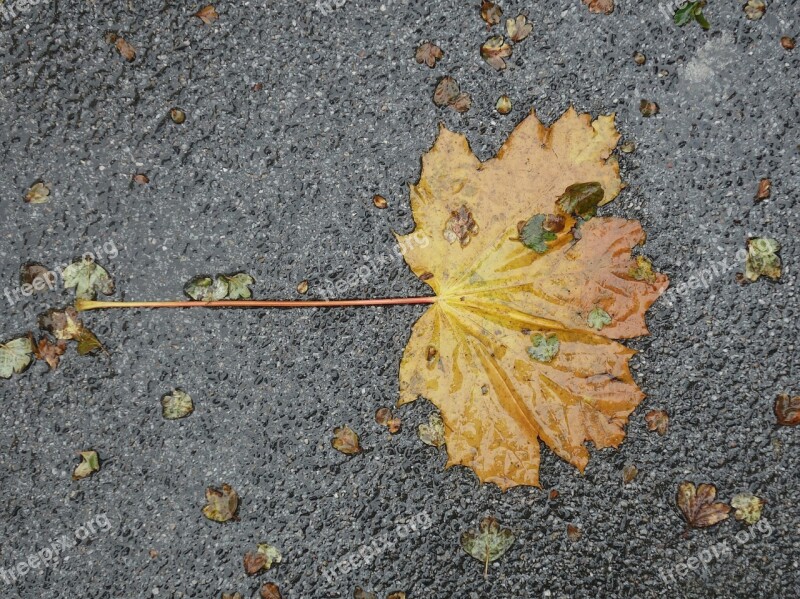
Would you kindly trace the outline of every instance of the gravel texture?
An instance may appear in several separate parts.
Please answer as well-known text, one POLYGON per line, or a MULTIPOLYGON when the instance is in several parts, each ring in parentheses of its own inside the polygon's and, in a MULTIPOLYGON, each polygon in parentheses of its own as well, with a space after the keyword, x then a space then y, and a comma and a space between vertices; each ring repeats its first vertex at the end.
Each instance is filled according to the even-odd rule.
MULTIPOLYGON (((9 598, 218 598, 223 591, 252 596, 262 582, 275 581, 286 598, 349 598, 358 585, 379 595, 403 589, 410 599, 641 597, 789 598, 800 595, 800 428, 776 428, 772 407, 777 392, 800 393, 798 277, 800 53, 782 48, 780 37, 800 34, 796 1, 774 0, 761 21, 746 20, 742 2, 710 2, 705 11, 712 30, 671 24, 674 3, 620 1, 613 15, 594 15, 578 0, 501 2, 507 17, 529 9, 534 34, 516 47, 507 70, 499 74, 482 62, 477 48, 489 35, 473 0, 339 0, 331 4, 260 2, 219 3, 220 19, 207 27, 191 15, 201 3, 6 0, 0 32, 0 155, 0 287, 14 296, 20 265, 31 259, 53 267, 97 247, 117 284, 117 299, 180 298, 182 283, 198 273, 250 271, 258 298, 295 298, 298 281, 309 279, 309 297, 320 297, 327 283, 374 265, 343 294, 355 298, 425 294, 425 288, 393 254, 393 232, 412 229, 406 184, 420 177, 420 156, 433 144, 439 122, 466 134, 479 158, 488 159, 531 108, 550 123, 571 104, 594 115, 616 111, 623 138, 636 143, 636 152, 620 156, 627 189, 603 212, 641 220, 648 234, 646 252, 676 287, 704 274, 708 283, 661 299, 648 314, 652 336, 636 341, 635 376, 648 397, 633 415, 621 449, 595 451, 584 476, 545 449, 541 471, 544 489, 482 487, 466 468, 443 469, 445 453, 421 444, 414 431, 433 408, 424 402, 400 409, 405 431, 391 438, 372 420, 376 409, 396 401, 401 352, 421 307, 270 311, 141 311, 90 313, 84 318, 110 350, 110 356, 79 357, 71 349, 54 373, 41 363, 0 385, 0 566, 6 571, 89 521, 109 523, 63 551, 61 561, 0 587, 9 598), (723 500, 747 489, 766 499, 765 526, 750 531, 734 520, 687 535, 673 499, 683 479, 715 483, 723 500), (482 566, 461 550, 458 537, 489 513, 514 530, 518 540, 484 580, 482 566), (779 282, 736 283, 742 264, 736 257, 750 235, 779 239, 785 274, 779 282), (204 488, 229 482, 241 495, 240 521, 223 525, 202 518, 204 488), (474 101, 465 115, 436 108, 430 99, 437 79, 452 74, 474 101), (284 562, 258 578, 246 578, 241 556, 265 540, 283 550, 284 562), (159 398, 178 386, 193 395, 196 411, 181 421, 162 420, 159 398), (330 449, 332 428, 346 423, 358 431, 368 452, 350 459, 330 449), (88 480, 70 480, 78 449, 97 449, 103 469, 88 480), (414 48, 425 39, 437 42, 446 54, 433 71, 413 61, 414 48), (670 430, 663 438, 647 431, 643 414, 656 407, 670 412, 670 430), (370 544, 374 555, 328 580, 322 571, 370 544), (40 179, 52 184, 51 202, 34 206, 21 201, 28 186, 40 179), (136 59, 128 64, 104 37, 112 31, 136 47, 136 59), (753 202, 761 177, 773 178, 771 199, 753 202), (515 107, 505 118, 493 110, 499 95, 508 93, 515 107), (638 106, 643 98, 659 103, 659 115, 643 119, 638 106), (675 573, 676 566, 719 552, 698 569, 675 573), (621 469, 630 462, 640 470, 632 484, 622 485, 621 469), (177 126, 168 117, 172 106, 185 110, 186 122, 177 126), (565 534, 569 522, 582 528, 582 539, 572 542, 565 534), (375 192, 387 197, 388 210, 373 207, 375 192), (147 173, 149 185, 132 183, 133 173, 147 173), (631 57, 637 49, 648 57, 641 67, 631 57)), ((72 293, 59 289, 3 303, 2 338, 35 328, 37 313, 71 303, 72 293)))

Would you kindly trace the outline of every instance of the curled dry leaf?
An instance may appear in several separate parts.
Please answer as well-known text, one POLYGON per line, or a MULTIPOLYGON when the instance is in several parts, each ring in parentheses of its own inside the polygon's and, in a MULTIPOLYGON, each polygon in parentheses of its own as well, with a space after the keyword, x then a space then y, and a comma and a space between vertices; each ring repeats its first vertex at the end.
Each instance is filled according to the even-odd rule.
POLYGON ((508 19, 506 22, 506 28, 508 36, 512 41, 516 43, 521 41, 528 37, 532 31, 533 27, 527 20, 527 18, 524 14, 520 14, 514 19, 508 19))
POLYGON ((213 5, 206 5, 193 15, 203 21, 207 25, 209 25, 218 19, 219 15, 213 5))
POLYGON ((388 205, 386 198, 377 194, 373 196, 373 203, 376 208, 381 209, 387 209, 388 205))
POLYGON ((480 522, 478 531, 467 531, 461 535, 461 545, 464 550, 475 559, 484 563, 484 577, 488 577, 488 564, 500 558, 513 544, 515 537, 510 529, 501 527, 496 519, 492 517, 486 517, 480 522))
POLYGON ((771 194, 771 188, 772 184, 771 179, 767 178, 762 178, 759 183, 756 195, 755 197, 756 201, 762 201, 769 198, 771 194))
POLYGON ((444 54, 440 47, 430 42, 425 42, 418 47, 415 54, 415 61, 420 64, 425 64, 430 68, 434 68, 436 64, 444 55, 444 54))
POLYGON ((762 0, 748 0, 743 9, 746 15, 749 20, 760 20, 766 12, 766 3, 762 0))
POLYGON ((262 585, 259 592, 261 599, 282 599, 282 595, 278 587, 275 583, 269 582, 262 585))
POLYGON ((497 70, 504 70, 507 65, 504 59, 512 56, 512 49, 511 45, 507 43, 502 35, 490 37, 480 48, 481 57, 491 66, 497 70))
POLYGON ((245 571, 248 576, 253 576, 263 571, 271 569, 273 565, 281 562, 282 556, 278 549, 266 543, 257 544, 257 552, 249 552, 244 555, 243 562, 245 571))
POLYGON ((235 490, 228 484, 223 484, 221 488, 207 487, 205 494, 207 504, 202 508, 202 512, 205 517, 213 521, 223 523, 232 520, 238 520, 237 514, 239 503, 239 497, 235 490))
POLYGON ((117 36, 114 42, 115 47, 119 53, 126 61, 131 62, 135 60, 136 55, 136 51, 134 47, 127 41, 123 37, 117 36))
POLYGON ((466 112, 471 106, 471 98, 468 94, 460 92, 460 87, 456 80, 449 76, 445 76, 440 80, 435 89, 433 99, 434 103, 439 107, 448 106, 461 113, 466 112))
POLYGON ((757 281, 759 277, 764 276, 777 281, 781 276, 781 262, 778 252, 781 246, 777 240, 769 238, 752 238, 748 240, 744 278, 748 281, 752 282, 757 281))
POLYGON ((656 115, 659 113, 660 109, 658 104, 654 102, 643 99, 640 102, 640 111, 643 117, 651 117, 656 115))
POLYGON ((395 434, 399 433, 402 429, 402 420, 398 417, 393 417, 388 420, 386 424, 387 428, 391 434, 395 434))
POLYGON ((72 480, 80 480, 90 476, 100 470, 100 463, 98 453, 93 450, 88 450, 79 452, 81 460, 79 464, 74 469, 72 475, 72 480))
POLYGON ((631 464, 626 464, 623 469, 622 473, 623 483, 628 484, 634 480, 638 474, 638 469, 635 465, 631 464))
POLYGON ((80 355, 85 355, 103 349, 102 345, 94 334, 84 326, 75 308, 69 307, 63 310, 52 309, 39 318, 39 327, 43 330, 50 332, 58 340, 73 340, 77 342, 77 350, 80 355))
POLYGON ((29 367, 33 360, 33 356, 35 349, 32 336, 28 335, 9 340, 5 344, 0 344, 0 378, 8 379, 14 374, 18 374, 23 372, 29 367))
POLYGON ((795 426, 800 424, 800 396, 791 397, 787 394, 781 394, 777 396, 774 406, 774 411, 778 424, 782 426, 795 426))
POLYGON ((173 420, 183 418, 191 414, 194 409, 193 402, 190 395, 180 389, 175 389, 172 393, 164 395, 161 400, 162 410, 162 415, 164 419, 173 420))
POLYGON ((441 417, 436 411, 429 415, 429 419, 427 424, 420 424, 418 428, 418 435, 422 442, 428 445, 438 448, 445 445, 445 439, 444 424, 441 417))
POLYGON ((498 5, 487 0, 483 0, 480 9, 480 13, 482 18, 490 27, 499 23, 500 23, 502 16, 502 10, 498 5))
POLYGON ((588 6, 590 12, 594 13, 603 14, 611 14, 615 8, 614 4, 614 0, 582 0, 584 4, 588 6))
POLYGON ((532 114, 520 123, 495 157, 482 163, 471 151, 465 137, 442 128, 433 149, 424 156, 421 180, 410 188, 415 244, 398 235, 398 241, 411 248, 403 256, 416 275, 433 274, 426 281, 438 298, 414 326, 400 369, 400 406, 424 397, 437 406, 443 419, 450 466, 463 465, 473 469, 481 481, 493 482, 504 489, 517 485, 539 485, 540 440, 583 472, 590 458, 586 440, 598 448, 617 447, 625 437, 624 425, 643 397, 627 366, 634 352, 614 340, 646 335, 644 313, 667 287, 667 277, 655 272, 651 280, 638 280, 629 274, 636 264, 630 250, 645 240, 640 223, 617 218, 593 218, 582 225, 580 241, 572 233, 577 219, 556 204, 566 189, 578 183, 595 182, 603 188, 602 205, 614 199, 621 189, 618 164, 612 152, 619 139, 612 115, 594 120, 571 109, 548 129, 532 114), (517 223, 539 213, 563 217, 558 236, 542 254, 519 242, 517 223), (536 333, 559 341, 558 352, 549 363, 532 359, 528 350, 536 333), (601 308, 611 320, 600 329, 592 329, 586 317, 594 308, 601 308), (449 226, 454 213, 459 215, 457 227, 449 226))
POLYGON ((648 430, 657 432, 659 436, 664 436, 666 433, 668 428, 669 418, 668 413, 662 410, 650 410, 645 416, 645 422, 646 420, 648 430))
POLYGON ((795 38, 788 36, 783 36, 780 40, 781 45, 785 50, 789 51, 793 50, 796 46, 796 42, 795 38))
POLYGON ((108 296, 113 293, 115 288, 113 280, 107 271, 92 259, 81 258, 68 265, 62 272, 63 281, 66 288, 75 288, 76 298, 94 300, 99 292, 108 296))
POLYGON ((676 498, 676 502, 690 528, 706 528, 728 518, 731 507, 726 504, 714 501, 716 496, 716 489, 714 485, 705 483, 701 484, 696 487, 694 483, 686 481, 679 485, 676 498))
POLYGON ((34 347, 34 354, 37 359, 46 361, 51 370, 56 369, 60 361, 60 357, 66 350, 66 342, 61 340, 54 344, 47 335, 44 335, 34 347))
POLYGON ((378 424, 382 426, 386 426, 392 417, 392 412, 390 408, 386 407, 382 407, 377 410, 375 416, 375 420, 378 424))
POLYGON ((570 523, 567 526, 567 536, 571 542, 575 542, 579 541, 583 534, 581 529, 577 526, 570 523))
POLYGON ((731 501, 731 507, 735 510, 734 515, 735 519, 750 525, 754 524, 760 520, 763 508, 766 502, 762 499, 750 493, 742 493, 734 496, 731 501))
POLYGON ((640 66, 644 65, 646 62, 646 57, 642 52, 636 51, 633 56, 634 60, 635 63, 640 66))
POLYGON ((24 197, 24 202, 31 204, 42 204, 48 202, 51 192, 49 186, 40 181, 35 183, 29 188, 24 197))
POLYGON ((360 453, 362 450, 360 444, 358 435, 348 426, 334 428, 334 438, 330 441, 333 448, 342 453, 348 455, 354 455, 360 453))

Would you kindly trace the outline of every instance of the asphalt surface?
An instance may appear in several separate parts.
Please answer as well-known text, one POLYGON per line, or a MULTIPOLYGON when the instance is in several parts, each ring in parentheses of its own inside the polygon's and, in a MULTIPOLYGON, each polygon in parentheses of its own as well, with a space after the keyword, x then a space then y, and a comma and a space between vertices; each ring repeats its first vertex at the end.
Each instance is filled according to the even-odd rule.
MULTIPOLYGON (((406 184, 420 177, 420 157, 433 143, 439 122, 466 134, 479 158, 488 159, 531 108, 549 123, 573 103, 582 112, 617 113, 622 138, 635 142, 636 152, 620 156, 627 189, 603 212, 641 220, 648 234, 646 252, 676 286, 724 261, 704 285, 661 299, 648 314, 652 336, 636 341, 635 376, 648 397, 633 415, 621 449, 594 451, 585 475, 543 450, 542 489, 482 487, 466 468, 443 469, 445 453, 421 444, 414 431, 433 408, 423 401, 400 410, 404 431, 392 438, 373 421, 375 410, 397 400, 400 356, 420 307, 269 311, 142 311, 90 313, 84 317, 108 348, 110 356, 80 357, 71 349, 53 373, 42 362, 0 385, 0 565, 4 572, 66 536, 60 562, 0 584, 8 598, 210 598, 237 591, 248 597, 265 581, 277 582, 285 598, 350 598, 356 585, 375 592, 406 591, 408 598, 655 597, 789 598, 800 595, 800 428, 776 428, 772 407, 777 392, 800 393, 798 273, 800 54, 782 49, 780 36, 799 35, 797 2, 774 0, 761 21, 747 21, 740 2, 710 2, 705 11, 712 30, 671 24, 672 3, 620 1, 613 15, 593 15, 577 0, 501 2, 507 17, 527 8, 535 29, 500 74, 482 62, 477 48, 489 35, 473 1, 349 0, 325 14, 312 3, 219 3, 220 19, 207 27, 191 16, 201 3, 32 1, 0 23, 0 156, 0 287, 17 290, 19 265, 32 259, 52 267, 99 247, 117 286, 116 299, 181 298, 182 283, 198 273, 249 271, 257 298, 297 298, 297 282, 308 279, 311 298, 366 263, 375 266, 343 294, 357 298, 425 294, 425 288, 393 254, 393 232, 412 229, 406 184), (762 531, 731 521, 688 534, 673 501, 677 485, 684 479, 715 483, 723 500, 748 489, 767 500, 762 531), (459 536, 490 514, 516 533, 516 544, 488 572, 459 547, 459 536), (740 286, 736 255, 750 236, 771 236, 782 242, 783 278, 740 286), (240 521, 222 525, 203 518, 204 488, 230 483, 241 494, 240 521), (474 101, 465 115, 436 108, 430 99, 437 79, 452 74, 474 101), (245 577, 241 556, 265 540, 282 549, 283 563, 257 578, 245 577), (178 386, 193 395, 196 412, 179 422, 162 420, 159 398, 178 386), (330 449, 331 429, 344 423, 358 431, 368 452, 349 458, 330 449), (77 450, 97 449, 103 468, 90 479, 71 481, 77 450), (425 39, 439 43, 446 55, 433 71, 413 61, 414 48, 425 39), (670 430, 663 438, 647 431, 643 414, 656 407, 670 412, 670 430), (51 201, 34 207, 21 201, 26 190, 40 178, 52 185, 51 201), (323 572, 366 545, 373 547, 371 558, 329 578, 323 572), (128 64, 104 38, 109 31, 125 37, 138 52, 128 64), (753 199, 760 177, 773 179, 772 198, 757 204, 753 199), (513 98, 514 111, 502 118, 492 108, 502 92, 513 98), (657 101, 661 112, 648 120, 638 110, 641 98, 657 101), (627 463, 639 467, 638 478, 623 486, 620 472, 627 463), (167 115, 177 105, 188 117, 179 127, 167 115), (375 192, 388 198, 386 211, 372 207, 375 192), (566 538, 567 523, 581 528, 579 541, 566 538), (147 173, 149 185, 132 184, 133 173, 147 173), (675 568, 714 555, 697 569, 675 568), (642 67, 631 59, 636 50, 648 56, 642 67)), ((3 304, 2 339, 36 328, 37 313, 72 303, 72 293, 61 288, 3 304)))

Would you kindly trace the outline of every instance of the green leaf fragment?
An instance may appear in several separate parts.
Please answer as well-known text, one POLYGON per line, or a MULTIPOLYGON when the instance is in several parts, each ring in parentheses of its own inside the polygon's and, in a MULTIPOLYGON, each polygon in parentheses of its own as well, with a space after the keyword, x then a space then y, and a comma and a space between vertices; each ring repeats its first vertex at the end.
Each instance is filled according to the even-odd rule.
POLYGON ((162 397, 161 401, 162 409, 162 416, 166 419, 173 420, 183 418, 191 414, 194 409, 193 402, 190 396, 180 389, 175 389, 173 392, 162 397))
POLYGON ((241 272, 230 275, 219 275, 217 279, 221 278, 226 281, 228 288, 227 298, 233 300, 240 299, 249 299, 252 295, 249 286, 254 283, 254 278, 248 274, 241 272))
POLYGON ((645 281, 652 284, 656 279, 656 275, 652 268, 652 263, 645 256, 639 255, 636 258, 636 265, 631 267, 629 270, 629 275, 636 280, 641 281, 645 281))
POLYGON ((100 467, 98 454, 95 450, 80 451, 81 461, 75 468, 72 475, 73 480, 79 480, 90 476, 95 472, 99 471, 100 467))
POLYGON ((544 225, 547 215, 543 214, 537 214, 527 221, 520 231, 520 241, 527 247, 541 254, 545 253, 549 249, 546 242, 556 240, 557 237, 556 233, 545 230, 544 225))
POLYGON ((781 261, 777 253, 780 249, 780 243, 774 239, 766 238, 753 238, 748 241, 748 245, 744 276, 748 280, 752 282, 756 281, 760 276, 765 276, 774 280, 780 279, 781 273, 781 261))
POLYGON ((529 356, 533 359, 543 363, 550 362, 558 354, 560 347, 560 342, 555 334, 543 335, 545 334, 537 333, 531 336, 532 346, 527 349, 529 356))
POLYGON ((606 311, 596 306, 588 315, 587 321, 590 327, 599 331, 605 326, 611 324, 612 319, 606 311))
POLYGON ((691 1, 687 2, 677 9, 674 15, 674 21, 677 26, 683 26, 694 20, 705 30, 709 30, 710 26, 701 9, 707 4, 705 0, 691 1))
POLYGON ((484 563, 484 576, 488 575, 488 564, 500 558, 513 544, 515 537, 510 529, 501 527, 496 519, 492 517, 486 517, 480 523, 478 531, 467 531, 461 535, 461 545, 464 550, 475 559, 484 563))
POLYGON ((559 198, 556 203, 562 211, 573 216, 588 220, 596 215, 597 207, 602 201, 605 195, 604 190, 601 184, 596 182, 590 182, 576 184, 569 186, 559 198))
POLYGON ((67 266, 62 273, 65 288, 75 288, 77 299, 95 299, 98 292, 108 296, 114 292, 114 283, 108 272, 91 259, 80 259, 67 266))
POLYGON ((428 445, 438 448, 446 444, 444 424, 442 419, 439 413, 434 412, 429 415, 428 423, 419 425, 418 430, 418 435, 422 442, 428 445))
POLYGON ((265 560, 262 570, 269 570, 273 565, 281 562, 282 556, 279 550, 275 547, 265 543, 257 544, 257 553, 264 556, 265 560))
POLYGON ((734 516, 736 520, 742 521, 751 525, 756 523, 761 517, 763 508, 765 504, 764 500, 750 493, 742 493, 734 496, 731 501, 731 505, 735 510, 734 516))
POLYGON ((34 349, 33 342, 30 336, 26 336, 13 339, 4 344, 0 344, 0 378, 9 379, 14 373, 21 373, 32 363, 34 349))

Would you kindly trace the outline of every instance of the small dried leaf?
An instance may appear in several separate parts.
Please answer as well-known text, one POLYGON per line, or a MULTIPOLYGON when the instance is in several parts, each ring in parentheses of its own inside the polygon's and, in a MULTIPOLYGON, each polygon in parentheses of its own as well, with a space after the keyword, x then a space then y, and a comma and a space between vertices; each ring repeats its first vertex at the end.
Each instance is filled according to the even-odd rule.
POLYGON ((429 415, 428 423, 419 425, 418 430, 418 435, 422 442, 428 445, 438 448, 445 445, 445 435, 444 424, 441 417, 436 411, 429 415))
POLYGON ((120 54, 126 61, 131 62, 135 60, 136 54, 135 48, 131 44, 121 37, 117 37, 115 41, 115 46, 120 54))
POLYGON ((35 350, 32 337, 28 334, 27 336, 19 337, 0 345, 0 378, 9 379, 14 373, 18 374, 24 372, 33 361, 33 355, 35 350))
POLYGON ((94 300, 99 292, 107 296, 113 293, 115 288, 114 283, 108 272, 92 259, 79 259, 66 267, 62 273, 65 288, 75 288, 76 298, 94 300))
POLYGON ((612 323, 612 318, 606 311, 599 307, 595 307, 589 314, 587 318, 587 322, 590 327, 598 331, 604 327, 612 323))
POLYGON ((638 474, 638 468, 632 464, 628 464, 624 466, 622 473, 623 483, 628 484, 634 480, 638 474))
POLYGON ((184 111, 179 108, 175 107, 170 110, 170 117, 175 124, 183 124, 186 119, 186 115, 184 111))
POLYGON ((556 334, 547 334, 537 333, 531 336, 531 345, 527 350, 530 357, 538 362, 547 363, 552 361, 558 353, 560 348, 560 343, 556 334))
POLYGON ((449 76, 445 76, 440 79, 434 92, 433 100, 436 105, 441 107, 450 105, 457 99, 460 94, 460 88, 456 80, 449 76))
POLYGON ((483 0, 481 5, 480 12, 482 18, 490 27, 499 23, 502 17, 502 10, 498 5, 487 0, 483 0))
POLYGON ((102 345, 93 333, 83 325, 75 308, 69 307, 64 310, 50 310, 39 318, 39 325, 41 329, 50 332, 56 339, 65 340, 73 340, 77 342, 77 350, 80 355, 85 355, 97 350, 103 350, 102 345))
POLYGON ((746 15, 749 20, 760 20, 766 12, 766 3, 762 0, 748 0, 743 9, 746 15))
POLYGON ((796 39, 789 36, 783 36, 780 40, 781 45, 785 50, 789 51, 793 50, 796 46, 796 39))
POLYGON ((397 591, 399 592, 393 592, 388 595, 387 594, 387 599, 406 599, 406 593, 401 591, 397 591))
POLYGON ((435 44, 427 42, 420 45, 416 50, 415 57, 416 62, 420 64, 425 64, 430 68, 434 68, 438 60, 442 58, 444 54, 440 47, 435 44))
POLYGON ((777 396, 774 406, 774 412, 776 416, 778 424, 782 426, 795 426, 800 424, 800 396, 791 397, 787 394, 781 394, 777 396))
POLYGON ((706 528, 728 518, 731 507, 726 504, 714 501, 717 492, 714 485, 705 483, 701 484, 696 487, 694 483, 686 481, 679 485, 676 498, 676 502, 689 526, 693 528, 706 528))
POLYGON ((375 421, 382 426, 386 426, 392 417, 392 412, 390 408, 386 407, 382 407, 377 410, 375 416, 375 421))
POLYGON ((164 395, 161 400, 162 410, 162 415, 164 419, 173 420, 183 418, 191 414, 194 409, 193 402, 189 394, 179 389, 175 389, 171 394, 164 395))
POLYGON ((60 361, 60 357, 66 350, 66 343, 64 340, 53 343, 48 336, 43 336, 34 347, 34 354, 37 359, 45 361, 51 369, 56 369, 60 361))
POLYGON ((200 19, 207 25, 211 24, 219 18, 219 16, 214 6, 212 5, 207 5, 200 9, 194 16, 200 19))
POLYGON ((362 450, 360 444, 358 435, 348 426, 334 428, 334 437, 331 442, 333 448, 347 455, 354 455, 360 453, 362 450))
POLYGON ((750 493, 742 493, 734 496, 731 501, 731 507, 735 509, 734 516, 736 520, 745 522, 750 525, 754 524, 760 520, 765 502, 764 500, 750 493))
POLYGON ((87 477, 100 470, 99 456, 95 450, 87 450, 79 452, 81 459, 80 463, 73 469, 72 480, 79 480, 87 477))
POLYGON ((355 591, 354 589, 353 599, 377 599, 377 595, 375 593, 364 591, 361 587, 356 587, 355 591))
POLYGON ((26 193, 24 197, 24 202, 31 204, 40 204, 48 202, 51 191, 47 184, 40 181, 33 184, 26 193))
POLYGON ((662 410, 651 410, 645 415, 645 419, 649 431, 656 431, 660 436, 664 436, 666 433, 668 428, 669 418, 668 413, 662 410))
POLYGON ((504 95, 499 97, 496 103, 495 108, 498 113, 502 115, 506 115, 510 113, 512 109, 512 100, 506 95, 504 95))
POLYGON ((304 295, 308 292, 309 288, 309 284, 308 280, 304 280, 297 284, 296 289, 296 290, 299 294, 304 295))
POLYGON ((482 58, 491 66, 497 70, 504 70, 507 66, 504 59, 512 56, 512 47, 507 43, 502 35, 490 37, 481 47, 480 51, 482 58))
POLYGON ((492 517, 486 517, 480 522, 479 529, 465 532, 461 537, 461 545, 464 550, 475 559, 484 563, 484 576, 488 576, 488 564, 500 558, 513 544, 515 537, 510 529, 501 527, 496 519, 492 517))
POLYGON ((614 4, 614 0, 583 0, 583 3, 589 7, 589 11, 593 13, 602 14, 611 14, 615 8, 614 4))
POLYGON ((251 298, 252 294, 249 286, 255 282, 253 277, 246 273, 240 272, 238 273, 218 275, 217 280, 222 279, 227 286, 227 292, 226 297, 231 300, 246 299, 251 298))
POLYGON ((651 117, 656 115, 659 113, 660 109, 657 103, 643 99, 640 102, 640 111, 643 117, 651 117))
POLYGON ((472 103, 471 96, 465 93, 460 93, 451 104, 451 106, 456 112, 463 113, 467 112, 471 107, 472 103))
POLYGON ((207 518, 213 521, 223 523, 232 520, 238 520, 237 514, 239 503, 239 497, 235 490, 227 484, 223 484, 219 489, 212 487, 206 488, 205 495, 207 504, 202 509, 203 515, 207 518))
POLYGON ((633 56, 634 60, 635 63, 640 66, 644 65, 646 62, 646 56, 642 52, 636 51, 633 56))
POLYGON ((150 182, 149 178, 146 174, 140 173, 138 173, 133 176, 133 181, 137 184, 141 185, 145 185, 149 183, 150 182))
POLYGON ((381 209, 387 209, 388 205, 386 198, 377 194, 373 196, 373 203, 376 208, 381 209))
POLYGON ((507 34, 512 41, 516 43, 521 41, 528 37, 534 27, 527 20, 527 16, 520 14, 514 19, 507 19, 506 24, 507 34))
POLYGON ((575 542, 579 541, 582 536, 582 530, 578 526, 571 524, 567 524, 567 536, 571 542, 575 542))
POLYGON ((756 201, 762 201, 769 198, 771 193, 771 188, 772 184, 771 179, 767 178, 762 178, 759 183, 756 196, 756 201))
POLYGON ((55 273, 51 273, 47 267, 39 263, 34 262, 30 262, 21 266, 20 271, 20 285, 31 285, 34 292, 43 290, 46 286, 53 287, 55 280, 55 273), (43 282, 44 283, 37 283, 37 279, 43 282))
POLYGON ((275 583, 270 582, 263 584, 259 591, 261 599, 282 599, 282 596, 278 586, 275 583))
POLYGON ((386 425, 391 435, 392 434, 396 434, 400 432, 402 428, 402 420, 398 417, 394 417, 389 419, 386 425))
POLYGON ((243 563, 245 571, 248 576, 253 576, 263 571, 271 569, 273 565, 281 562, 282 556, 278 549, 268 544, 257 544, 257 552, 250 552, 246 553, 243 559, 243 563))
POLYGON ((781 275, 781 262, 778 252, 780 249, 780 243, 774 239, 768 238, 751 238, 748 241, 744 278, 749 281, 754 282, 762 275, 774 280, 778 280, 781 275))

